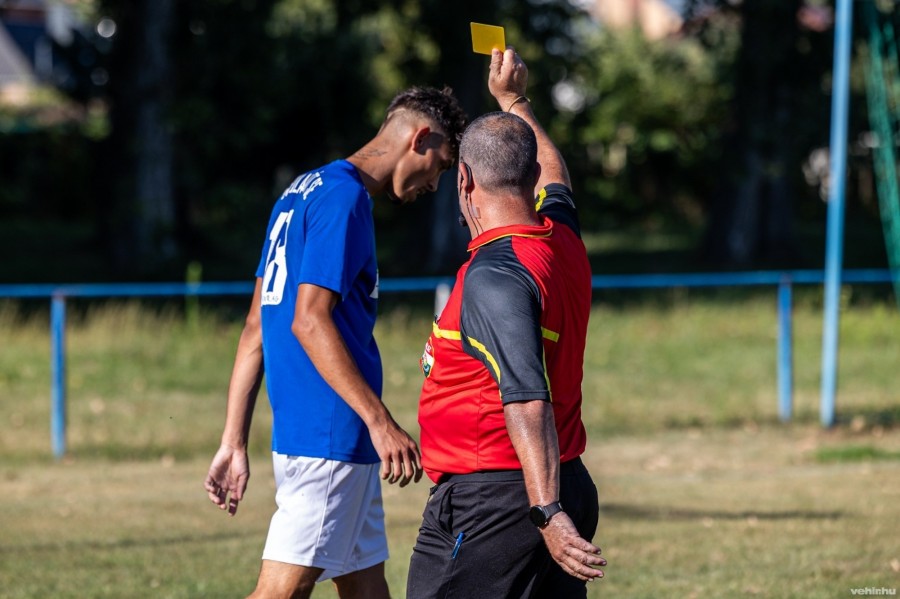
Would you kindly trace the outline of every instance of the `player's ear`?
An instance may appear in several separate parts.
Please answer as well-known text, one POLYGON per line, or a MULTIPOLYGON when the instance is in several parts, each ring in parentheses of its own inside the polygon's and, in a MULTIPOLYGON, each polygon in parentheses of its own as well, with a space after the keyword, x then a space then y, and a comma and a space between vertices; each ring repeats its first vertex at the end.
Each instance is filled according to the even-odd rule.
POLYGON ((412 146, 415 151, 422 153, 427 149, 430 139, 431 129, 427 126, 423 126, 416 129, 413 135, 412 142, 412 146))

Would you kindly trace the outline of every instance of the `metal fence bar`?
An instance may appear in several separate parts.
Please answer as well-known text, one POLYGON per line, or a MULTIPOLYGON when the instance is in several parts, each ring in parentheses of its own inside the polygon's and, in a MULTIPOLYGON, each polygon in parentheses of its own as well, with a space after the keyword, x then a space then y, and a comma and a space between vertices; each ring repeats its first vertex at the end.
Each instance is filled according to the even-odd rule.
MULTIPOLYGON (((629 275, 596 275, 592 277, 593 289, 620 288, 716 287, 737 286, 778 286, 784 277, 789 277, 794 284, 822 284, 825 280, 825 273, 820 270, 794 270, 792 271, 765 271, 722 273, 649 274, 629 275)), ((844 270, 842 278, 845 283, 889 283, 893 280, 891 271, 883 269, 844 270)))
MULTIPOLYGON (((253 291, 254 282, 158 283, 39 284, 0 284, 0 298, 48 298, 58 295, 70 297, 131 297, 248 295, 253 291)), ((784 275, 790 277, 794 284, 822 284, 826 279, 822 270, 795 270, 791 271, 765 271, 722 273, 649 274, 625 275, 596 275, 592 277, 593 289, 688 287, 766 286, 777 286, 784 275)), ((453 277, 383 278, 379 284, 379 292, 430 292, 443 283, 453 285, 453 277)), ((842 279, 843 283, 889 283, 893 280, 891 271, 884 269, 843 270, 842 279)))
POLYGON ((206 296, 250 294, 254 288, 254 282, 216 282, 194 283, 175 283, 162 282, 158 283, 118 283, 70 284, 0 285, 0 297, 11 298, 36 298, 60 295, 70 297, 151 297, 201 295, 206 296))

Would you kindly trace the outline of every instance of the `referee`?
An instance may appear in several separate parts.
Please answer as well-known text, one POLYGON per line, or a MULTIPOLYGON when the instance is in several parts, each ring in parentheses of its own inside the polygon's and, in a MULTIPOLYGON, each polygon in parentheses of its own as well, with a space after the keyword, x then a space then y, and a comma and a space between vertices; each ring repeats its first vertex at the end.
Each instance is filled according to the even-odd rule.
POLYGON ((512 48, 493 51, 488 87, 503 111, 483 115, 468 127, 461 142, 458 170, 459 210, 472 235, 469 260, 461 267, 447 305, 434 324, 421 361, 425 377, 419 407, 423 469, 434 482, 410 564, 407 594, 411 599, 438 597, 586 597, 586 582, 603 576, 600 549, 591 543, 598 521, 598 492, 580 457, 586 447, 586 433, 581 418, 583 362, 591 296, 590 269, 563 159, 535 117, 525 95, 528 71, 512 48))

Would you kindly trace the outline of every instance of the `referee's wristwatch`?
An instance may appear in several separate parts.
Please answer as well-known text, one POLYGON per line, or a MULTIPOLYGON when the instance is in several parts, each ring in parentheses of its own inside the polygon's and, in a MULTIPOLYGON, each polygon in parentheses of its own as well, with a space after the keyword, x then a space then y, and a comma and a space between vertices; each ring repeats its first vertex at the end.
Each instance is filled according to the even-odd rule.
POLYGON ((544 528, 549 522, 552 517, 563 510, 561 502, 557 501, 544 506, 537 505, 530 508, 529 517, 532 523, 539 528, 544 528))

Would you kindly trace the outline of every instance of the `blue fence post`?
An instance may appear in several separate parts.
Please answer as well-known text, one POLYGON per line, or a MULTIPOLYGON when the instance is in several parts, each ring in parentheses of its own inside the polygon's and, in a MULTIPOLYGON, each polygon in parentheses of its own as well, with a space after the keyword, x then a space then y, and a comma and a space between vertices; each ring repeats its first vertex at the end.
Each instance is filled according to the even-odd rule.
POLYGON ((832 85, 832 112, 831 116, 829 193, 827 215, 825 300, 823 322, 823 338, 820 411, 820 420, 823 427, 832 427, 835 419, 835 399, 837 380, 837 364, 844 219, 848 108, 849 98, 849 68, 851 49, 852 17, 852 0, 837 0, 835 23, 834 69, 832 85))
POLYGON ((792 340, 792 282, 790 276, 785 274, 781 279, 778 286, 778 381, 779 407, 779 417, 782 422, 791 421, 793 409, 793 363, 792 340))
POLYGON ((65 369, 65 340, 66 300, 64 295, 56 294, 52 296, 51 309, 51 371, 52 375, 51 402, 51 441, 54 455, 58 460, 64 456, 66 449, 66 392, 65 369))

